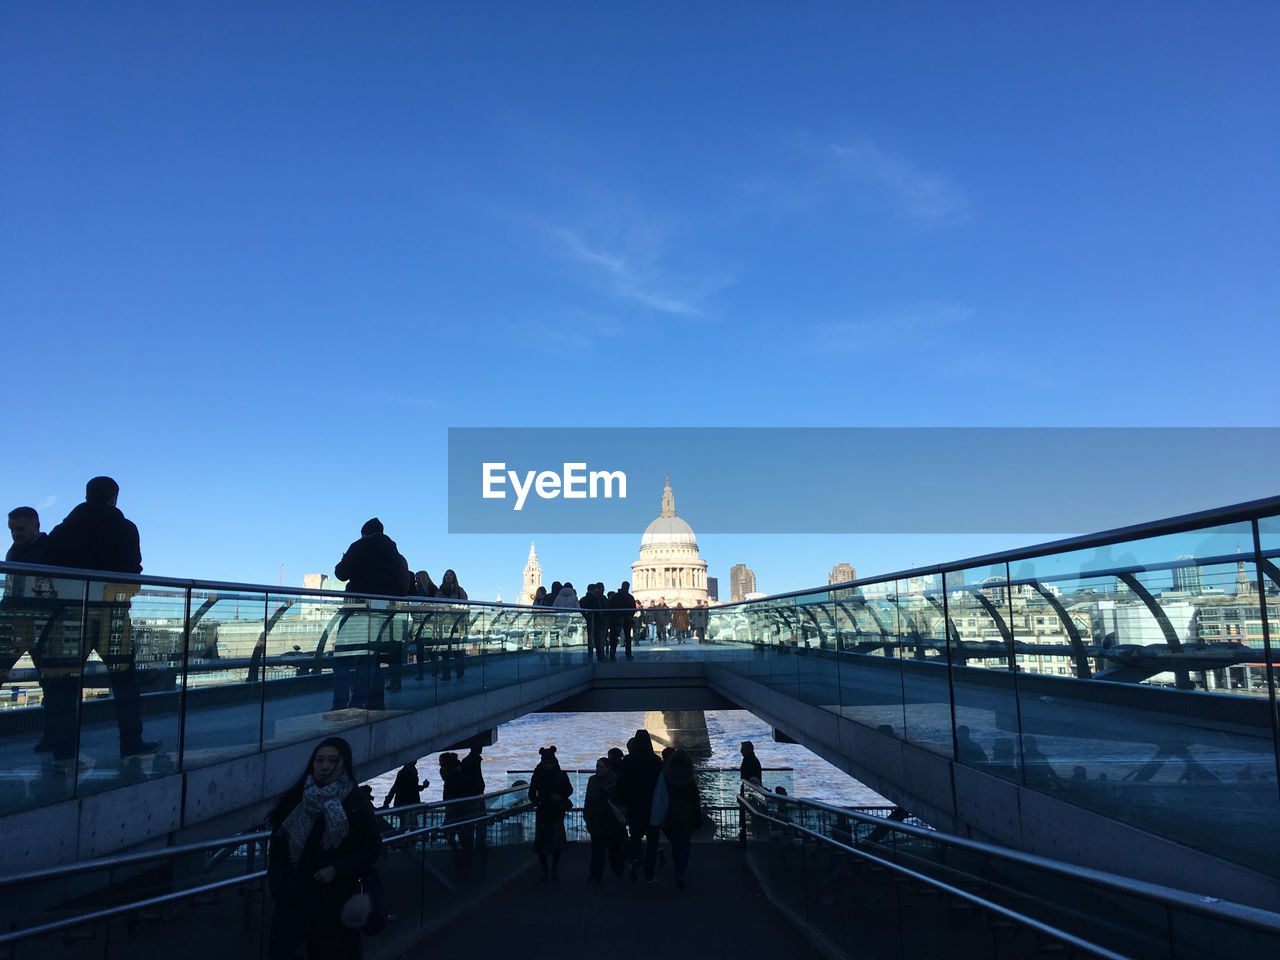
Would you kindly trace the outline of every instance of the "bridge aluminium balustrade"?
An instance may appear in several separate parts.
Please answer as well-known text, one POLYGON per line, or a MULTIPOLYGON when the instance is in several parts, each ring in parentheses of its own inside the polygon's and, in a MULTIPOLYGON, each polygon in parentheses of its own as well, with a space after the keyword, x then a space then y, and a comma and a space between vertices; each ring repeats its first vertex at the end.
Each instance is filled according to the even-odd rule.
POLYGON ((1280 956, 1280 915, 1274 913, 1032 856, 808 800, 780 795, 747 783, 740 804, 748 823, 748 849, 758 878, 776 903, 822 938, 838 954, 877 960, 931 956, 988 957, 1035 957, 1054 949, 1073 951, 1073 955, 1108 958, 1194 958, 1198 959, 1280 956))
MULTIPOLYGON (((265 885, 268 832, 261 830, 163 850, 114 857, 0 878, 0 952, 14 960, 123 960, 143 955, 167 955, 179 939, 185 954, 194 958, 265 957, 272 902, 265 885)), ((394 957, 477 898, 531 867, 532 810, 525 787, 498 790, 481 796, 376 811, 383 825, 384 850, 378 866, 389 916, 387 927, 375 938, 364 941, 366 957, 394 957), (469 838, 464 871, 460 837, 469 838)))
POLYGON ((351 740, 360 765, 389 767, 450 746, 585 689, 589 680, 581 614, 537 608, 355 596, 349 594, 155 578, 0 564, 0 667, 14 665, 0 679, 0 820, 12 840, 0 853, 0 869, 13 871, 92 857, 203 823, 206 836, 236 829, 289 784, 318 738, 337 733, 351 740), (74 734, 73 757, 57 764, 47 747, 46 691, 58 684, 75 689, 64 701, 75 715, 58 717, 74 734), (120 758, 118 720, 132 699, 146 740, 162 742, 153 754, 120 758))
POLYGON ((1205 892, 1271 908, 1280 906, 1280 789, 1275 687, 1280 497, 1034 547, 712 609, 707 677, 714 688, 928 822, 946 829, 1112 872, 1201 887, 1205 892))

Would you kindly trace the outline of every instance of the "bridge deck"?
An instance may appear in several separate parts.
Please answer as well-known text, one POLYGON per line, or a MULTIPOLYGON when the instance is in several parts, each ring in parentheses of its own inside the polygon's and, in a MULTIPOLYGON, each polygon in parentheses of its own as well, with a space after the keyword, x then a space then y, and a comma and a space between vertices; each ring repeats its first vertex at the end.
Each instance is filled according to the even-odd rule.
POLYGON ((541 882, 536 869, 505 886, 403 956, 402 960, 448 957, 517 955, 523 958, 608 957, 612 960, 652 960, 656 957, 709 959, 732 954, 814 959, 825 955, 765 897, 747 864, 746 851, 725 842, 694 843, 685 890, 676 889, 671 863, 658 869, 656 884, 616 879, 607 871, 601 884, 587 884, 587 844, 572 845, 562 858, 559 883, 541 882))

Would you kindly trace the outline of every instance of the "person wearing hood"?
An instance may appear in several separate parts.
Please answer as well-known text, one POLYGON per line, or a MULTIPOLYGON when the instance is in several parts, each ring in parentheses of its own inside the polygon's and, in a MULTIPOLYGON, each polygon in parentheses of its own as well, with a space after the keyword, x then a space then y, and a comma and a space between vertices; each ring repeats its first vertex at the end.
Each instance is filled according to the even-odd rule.
POLYGON ((650 819, 652 828, 660 828, 670 841, 677 888, 685 889, 685 876, 690 859, 692 837, 703 821, 702 808, 692 759, 684 750, 676 749, 670 756, 656 785, 650 819))
MULTIPOLYGON (((565 582, 555 594, 555 599, 550 605, 555 609, 580 610, 579 599, 572 582, 565 582)), ((563 644, 567 635, 570 618, 558 618, 558 625, 563 644)), ((584 629, 584 636, 589 638, 587 633, 584 629)))
POLYGON ((622 763, 619 774, 619 793, 627 812, 627 823, 630 837, 631 879, 636 881, 642 861, 646 882, 653 882, 658 853, 659 831, 650 825, 650 815, 655 787, 662 772, 662 763, 653 750, 650 734, 646 729, 639 729, 628 743, 628 753, 622 763))

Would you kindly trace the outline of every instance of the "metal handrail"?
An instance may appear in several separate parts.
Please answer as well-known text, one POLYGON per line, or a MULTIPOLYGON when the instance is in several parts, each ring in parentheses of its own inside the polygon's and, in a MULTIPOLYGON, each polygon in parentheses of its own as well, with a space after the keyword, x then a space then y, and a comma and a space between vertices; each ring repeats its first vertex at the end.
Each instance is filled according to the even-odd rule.
MULTIPOLYGON (((0 889, 8 886, 49 880, 97 870, 114 869, 170 859, 186 854, 209 850, 218 850, 270 838, 271 830, 256 830, 217 839, 141 852, 109 856, 0 877, 0 889)), ((509 787, 479 795, 386 808, 375 808, 375 816, 382 818, 465 802, 473 802, 501 796, 518 791, 525 791, 528 787, 509 787)))
POLYGON ((213 592, 250 592, 284 597, 298 595, 358 600, 368 599, 426 606, 480 606, 509 611, 515 609, 533 612, 552 612, 563 609, 565 613, 581 616, 581 610, 527 605, 503 602, 408 595, 386 595, 340 591, 303 587, 287 587, 245 583, 159 576, 46 565, 0 561, 0 574, 12 573, 61 579, 75 579, 95 582, 130 583, 146 586, 168 587, 180 590, 195 589, 213 592))
MULTIPOLYGON (((132 914, 142 910, 177 902, 225 889, 241 886, 266 878, 266 867, 252 872, 188 888, 0 934, 0 948, 28 939, 132 914)), ((239 845, 244 842, 269 837, 271 831, 259 831, 216 841, 171 848, 164 852, 103 859, 42 872, 30 873, 0 880, 4 884, 20 880, 50 879, 75 870, 140 862, 170 854, 239 845)), ((526 801, 479 817, 412 830, 383 837, 384 843, 408 840, 426 834, 503 820, 532 810, 534 805, 526 801)), ((511 788, 487 794, 375 811, 380 815, 417 809, 442 806, 462 800, 472 801, 513 792, 511 788)))
MULTIPOLYGON (((1280 515, 1280 497, 1271 497, 1113 529, 989 554, 843 582, 774 594, 754 600, 718 605, 714 610, 721 611, 795 597, 851 589, 875 584, 1022 560, 1182 532, 1210 526, 1280 515)), ((1251 549, 1242 559, 1254 555, 1251 549)))
MULTIPOLYGON (((805 798, 773 794, 748 781, 745 785, 750 793, 776 802, 814 808, 836 815, 850 817, 866 825, 902 832, 915 837, 978 853, 1023 866, 1036 868, 1074 880, 1141 897, 1164 907, 1190 911, 1216 920, 1242 923, 1256 930, 1280 937, 1280 913, 1119 875, 1091 869, 909 824, 870 816, 848 809, 805 798)), ((840 846, 845 845, 825 835, 813 834, 840 846)), ((781 821, 789 827, 806 829, 793 822, 781 821)), ((761 814, 760 809, 747 805, 752 814, 761 814)), ((740 797, 739 804, 746 802, 740 797)))
POLYGON ((1132 960, 1127 957, 997 903, 989 901, 977 895, 891 861, 876 856, 863 849, 852 847, 798 824, 775 817, 753 808, 741 797, 738 804, 754 817, 758 817, 787 829, 806 834, 820 841, 880 865, 898 874, 921 882, 933 888, 1045 935, 1104 960, 1132 960))
MULTIPOLYGON (((768 595, 762 599, 717 605, 714 609, 724 611, 742 606, 899 580, 1074 551, 1241 521, 1280 515, 1280 497, 1270 497, 1043 543, 1015 549, 833 584, 768 595)), ((386 600, 409 604, 435 605, 444 604, 546 612, 561 608, 497 602, 353 593, 302 587, 283 587, 185 578, 157 577, 74 568, 0 562, 0 574, 11 572, 35 575, 194 589, 241 591, 270 594, 386 600)), ((568 610, 570 614, 581 616, 582 610, 568 610)))

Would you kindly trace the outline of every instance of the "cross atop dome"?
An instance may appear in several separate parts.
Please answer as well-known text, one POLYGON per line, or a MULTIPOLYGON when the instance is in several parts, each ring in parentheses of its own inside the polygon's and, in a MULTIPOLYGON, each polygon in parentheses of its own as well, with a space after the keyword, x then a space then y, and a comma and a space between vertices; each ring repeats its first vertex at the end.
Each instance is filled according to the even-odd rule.
POLYGON ((669 472, 666 477, 666 481, 662 498, 662 505, 660 517, 676 517, 674 501, 674 496, 671 488, 669 472))

